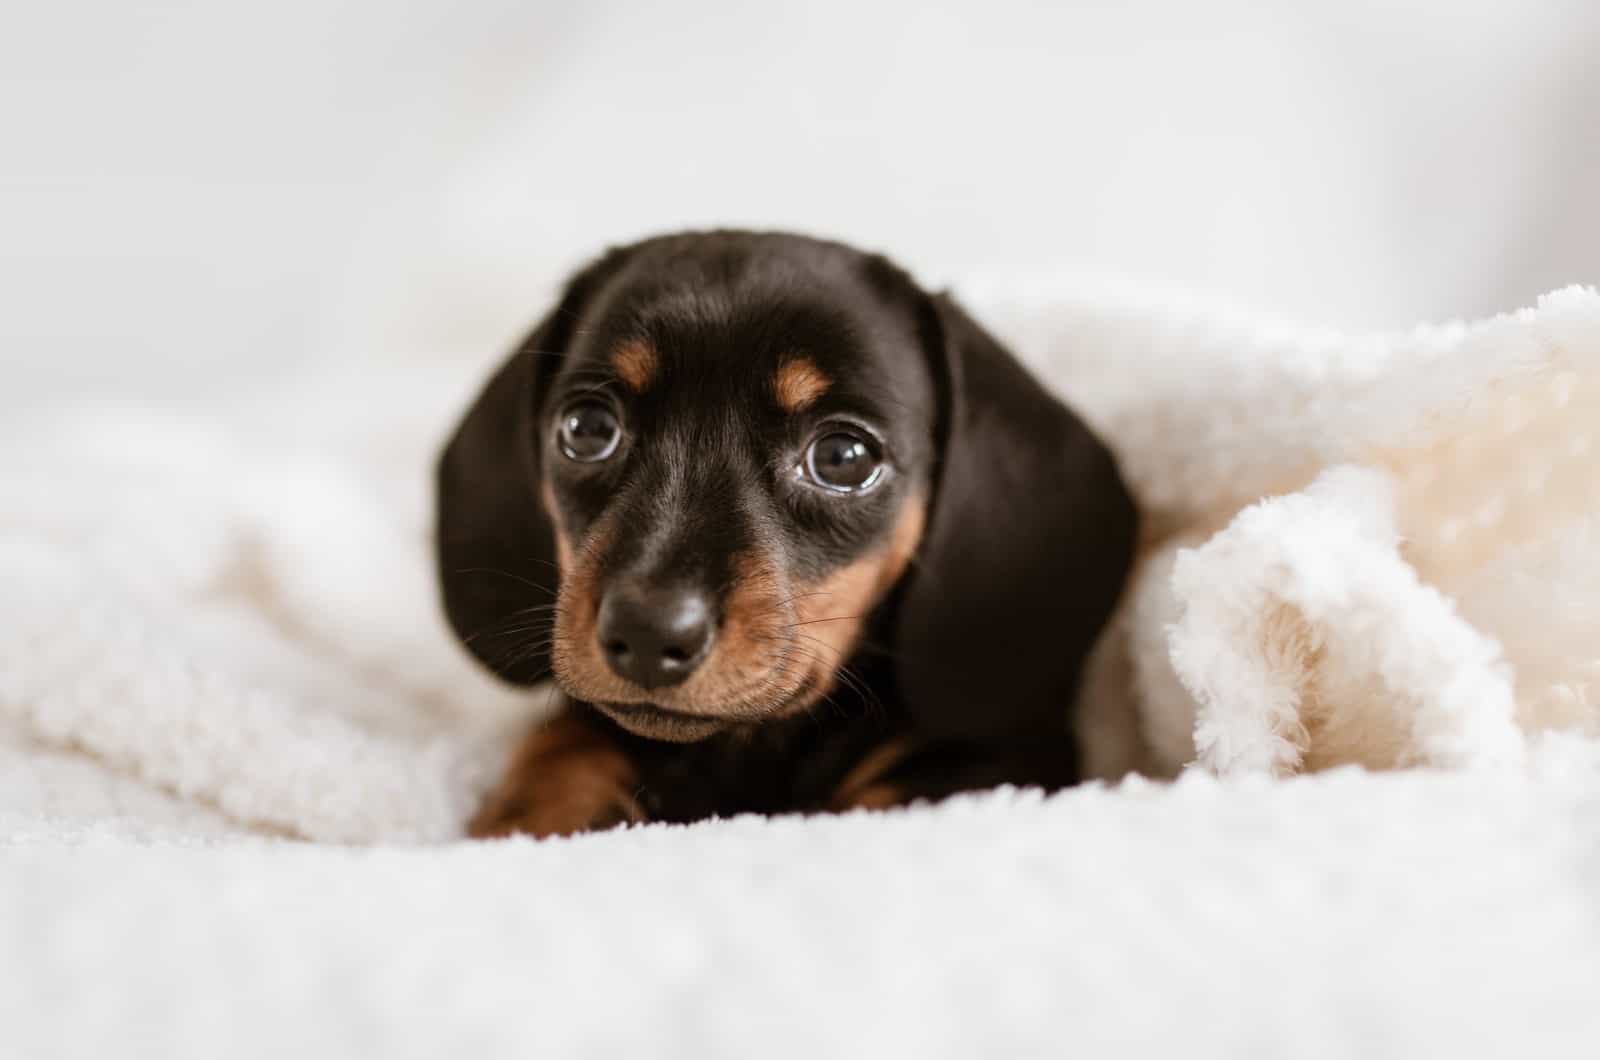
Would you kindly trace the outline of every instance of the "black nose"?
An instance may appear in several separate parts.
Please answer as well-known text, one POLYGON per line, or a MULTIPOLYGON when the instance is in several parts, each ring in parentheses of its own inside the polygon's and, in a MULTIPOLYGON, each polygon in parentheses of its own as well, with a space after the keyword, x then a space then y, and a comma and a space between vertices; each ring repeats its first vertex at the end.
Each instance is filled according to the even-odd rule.
POLYGON ((681 683, 699 666, 709 652, 714 633, 714 622, 707 596, 693 589, 648 587, 625 582, 609 589, 602 599, 597 622, 597 638, 610 667, 616 674, 648 689, 681 683))

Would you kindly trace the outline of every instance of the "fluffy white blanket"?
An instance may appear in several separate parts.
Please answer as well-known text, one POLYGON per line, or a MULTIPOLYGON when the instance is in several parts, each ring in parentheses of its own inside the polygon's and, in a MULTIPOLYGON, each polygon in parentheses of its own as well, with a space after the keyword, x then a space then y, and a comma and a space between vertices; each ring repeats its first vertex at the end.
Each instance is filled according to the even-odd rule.
POLYGON ((430 453, 487 364, 415 370, 402 385, 330 380, 198 409, 56 409, 8 427, 0 467, 0 1053, 32 1057, 99 1055, 1028 1055, 1168 1051, 1205 1056, 1593 1055, 1600 1038, 1600 707, 1600 554, 1594 548, 1600 295, 1572 288, 1510 317, 1389 337, 1314 336, 1208 308, 1058 283, 1022 286, 972 284, 972 301, 1115 442, 1152 521, 1145 561, 1090 679, 1088 735, 1100 773, 1191 771, 1171 787, 1134 779, 1044 799, 1004 792, 891 814, 643 829, 545 844, 449 842, 538 700, 494 687, 459 654, 437 619, 425 547, 430 453), (1351 763, 1424 768, 1381 774, 1348 767, 1287 780, 1272 776, 1351 763))

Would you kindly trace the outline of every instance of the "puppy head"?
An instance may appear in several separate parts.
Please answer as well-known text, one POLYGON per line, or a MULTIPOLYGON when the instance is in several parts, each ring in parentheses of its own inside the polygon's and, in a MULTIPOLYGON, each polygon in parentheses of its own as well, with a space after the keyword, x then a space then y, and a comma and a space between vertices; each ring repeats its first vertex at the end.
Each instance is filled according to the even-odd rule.
POLYGON ((458 635, 502 677, 527 683, 552 670, 563 689, 646 737, 684 741, 805 710, 833 688, 872 618, 893 595, 898 613, 886 645, 912 709, 937 728, 965 736, 1012 729, 1053 709, 1063 720, 1080 660, 1115 599, 1132 550, 1132 510, 1104 447, 950 302, 929 298, 883 259, 800 237, 725 232, 666 237, 612 252, 576 276, 557 307, 490 382, 440 462, 439 557, 446 607, 458 635))

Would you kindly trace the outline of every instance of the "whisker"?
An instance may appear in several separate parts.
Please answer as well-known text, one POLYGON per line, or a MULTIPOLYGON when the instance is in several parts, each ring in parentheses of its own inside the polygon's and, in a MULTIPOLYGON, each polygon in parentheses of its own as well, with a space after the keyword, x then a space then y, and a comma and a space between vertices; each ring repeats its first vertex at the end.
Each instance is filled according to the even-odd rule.
MULTIPOLYGON (((456 574, 490 574, 511 579, 529 587, 545 593, 553 597, 558 595, 555 590, 530 580, 513 572, 496 568, 482 567, 457 569, 456 574)), ((527 557, 538 562, 550 563, 535 557, 527 557)))
MULTIPOLYGON (((856 694, 868 709, 882 716, 887 716, 887 707, 865 678, 857 673, 841 659, 831 665, 831 671, 837 680, 856 694)), ((808 640, 819 645, 837 658, 837 654, 831 646, 806 634, 799 634, 796 640, 808 640)))
POLYGON ((485 637, 507 637, 537 629, 548 629, 554 622, 553 610, 555 605, 537 605, 533 607, 512 613, 500 621, 481 628, 464 637, 464 642, 470 645, 485 637))
POLYGON ((830 596, 835 594, 830 590, 816 590, 809 592, 796 594, 778 602, 775 606, 781 608, 789 606, 800 600, 811 598, 818 596, 830 596))
POLYGON ((868 614, 851 615, 828 617, 786 624, 783 628, 788 631, 812 625, 831 622, 860 620, 865 618, 868 614))

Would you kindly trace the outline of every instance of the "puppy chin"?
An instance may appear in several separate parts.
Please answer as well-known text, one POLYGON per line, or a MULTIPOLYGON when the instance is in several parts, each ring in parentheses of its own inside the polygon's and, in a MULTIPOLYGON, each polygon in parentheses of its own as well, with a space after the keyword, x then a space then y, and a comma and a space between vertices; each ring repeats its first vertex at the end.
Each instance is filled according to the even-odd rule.
POLYGON ((669 710, 645 703, 602 703, 593 704, 630 733, 649 739, 666 742, 685 743, 701 741, 733 725, 733 719, 709 717, 669 710))

